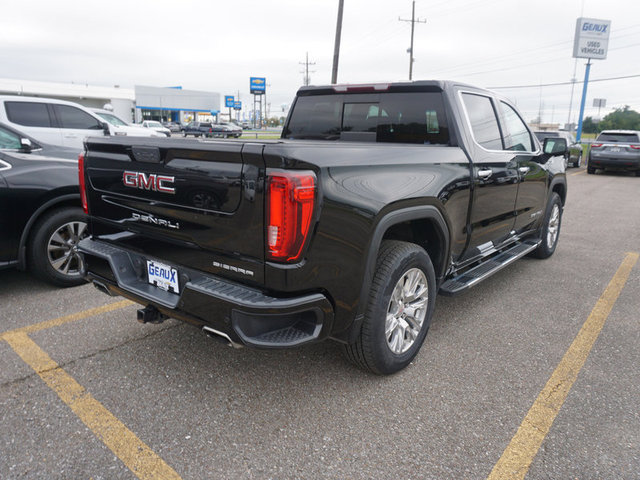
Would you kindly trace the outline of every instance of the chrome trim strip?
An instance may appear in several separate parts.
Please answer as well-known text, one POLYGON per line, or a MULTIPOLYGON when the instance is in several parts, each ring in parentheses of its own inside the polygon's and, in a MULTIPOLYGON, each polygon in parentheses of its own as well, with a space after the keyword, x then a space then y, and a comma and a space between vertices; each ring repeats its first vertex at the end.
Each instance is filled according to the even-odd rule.
POLYGON ((8 163, 1 160, 0 161, 0 171, 4 171, 9 170, 12 168, 12 165, 8 163))

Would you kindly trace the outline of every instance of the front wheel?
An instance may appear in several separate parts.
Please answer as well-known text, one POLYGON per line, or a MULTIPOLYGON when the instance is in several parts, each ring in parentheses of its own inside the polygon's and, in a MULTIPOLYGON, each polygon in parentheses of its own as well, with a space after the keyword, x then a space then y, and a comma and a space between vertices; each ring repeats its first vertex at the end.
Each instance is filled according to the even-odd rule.
POLYGON ((435 304, 435 272, 431 261, 425 250, 415 244, 398 241, 384 241, 380 249, 375 273, 368 299, 364 321, 356 341, 344 348, 347 358, 360 367, 377 374, 393 374, 406 367, 416 356, 426 336, 435 304))
POLYGON ((34 226, 29 248, 29 261, 34 274, 44 280, 55 285, 66 287, 78 285, 84 283, 81 273, 82 267, 82 261, 77 251, 77 243, 88 235, 86 217, 81 208, 77 207, 64 207, 45 214, 34 226))
POLYGON ((533 256, 543 259, 551 256, 555 251, 558 241, 560 231, 562 215, 562 203, 559 195, 553 192, 546 209, 543 228, 541 233, 542 241, 538 248, 533 252, 533 256))

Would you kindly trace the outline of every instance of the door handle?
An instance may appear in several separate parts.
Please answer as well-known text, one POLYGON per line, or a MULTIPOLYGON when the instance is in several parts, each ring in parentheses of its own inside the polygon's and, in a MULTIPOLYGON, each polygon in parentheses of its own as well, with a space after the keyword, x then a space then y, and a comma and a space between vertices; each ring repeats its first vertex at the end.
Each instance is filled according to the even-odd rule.
POLYGON ((525 174, 529 172, 530 168, 531 167, 524 166, 523 167, 519 167, 518 169, 520 173, 525 174))
POLYGON ((64 137, 67 138, 76 138, 79 137, 75 134, 65 134, 64 137))
POLYGON ((484 180, 488 179, 492 174, 492 169, 488 168, 489 169, 481 169, 477 171, 477 173, 478 177, 484 180))

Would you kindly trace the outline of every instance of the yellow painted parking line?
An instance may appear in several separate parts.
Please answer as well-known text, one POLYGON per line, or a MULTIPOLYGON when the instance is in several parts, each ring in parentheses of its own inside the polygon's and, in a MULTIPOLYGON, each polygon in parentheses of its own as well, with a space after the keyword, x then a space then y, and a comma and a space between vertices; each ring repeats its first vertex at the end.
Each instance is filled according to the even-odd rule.
POLYGON ((86 310, 54 319, 41 322, 36 324, 30 325, 5 332, 0 334, 0 339, 7 335, 11 335, 15 333, 24 333, 28 334, 62 325, 71 322, 83 319, 92 316, 113 311, 127 306, 134 303, 126 299, 99 307, 86 310))
POLYGON ((89 393, 74 379, 61 368, 23 331, 15 331, 3 334, 3 338, 13 349, 42 379, 102 442, 140 479, 180 479, 181 477, 130 430, 89 393))
POLYGON ((586 173, 586 170, 582 170, 574 173, 571 173, 570 176, 573 176, 582 174, 586 173))
POLYGON ((640 255, 636 253, 628 253, 567 351, 527 414, 516 433, 489 475, 488 480, 507 479, 523 479, 530 466, 586 360, 629 276, 640 255))

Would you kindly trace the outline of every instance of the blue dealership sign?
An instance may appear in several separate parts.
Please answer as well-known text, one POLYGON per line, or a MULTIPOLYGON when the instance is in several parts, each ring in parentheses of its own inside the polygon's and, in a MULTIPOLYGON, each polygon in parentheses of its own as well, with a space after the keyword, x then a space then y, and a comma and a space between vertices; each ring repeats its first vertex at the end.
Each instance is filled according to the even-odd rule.
POLYGON ((264 94, 266 90, 266 77, 250 77, 250 92, 253 94, 264 94))
POLYGON ((225 107, 233 108, 234 106, 234 96, 225 96, 225 107))
POLYGON ((242 108, 242 102, 240 101, 235 101, 233 107, 236 110, 241 110, 242 108))

